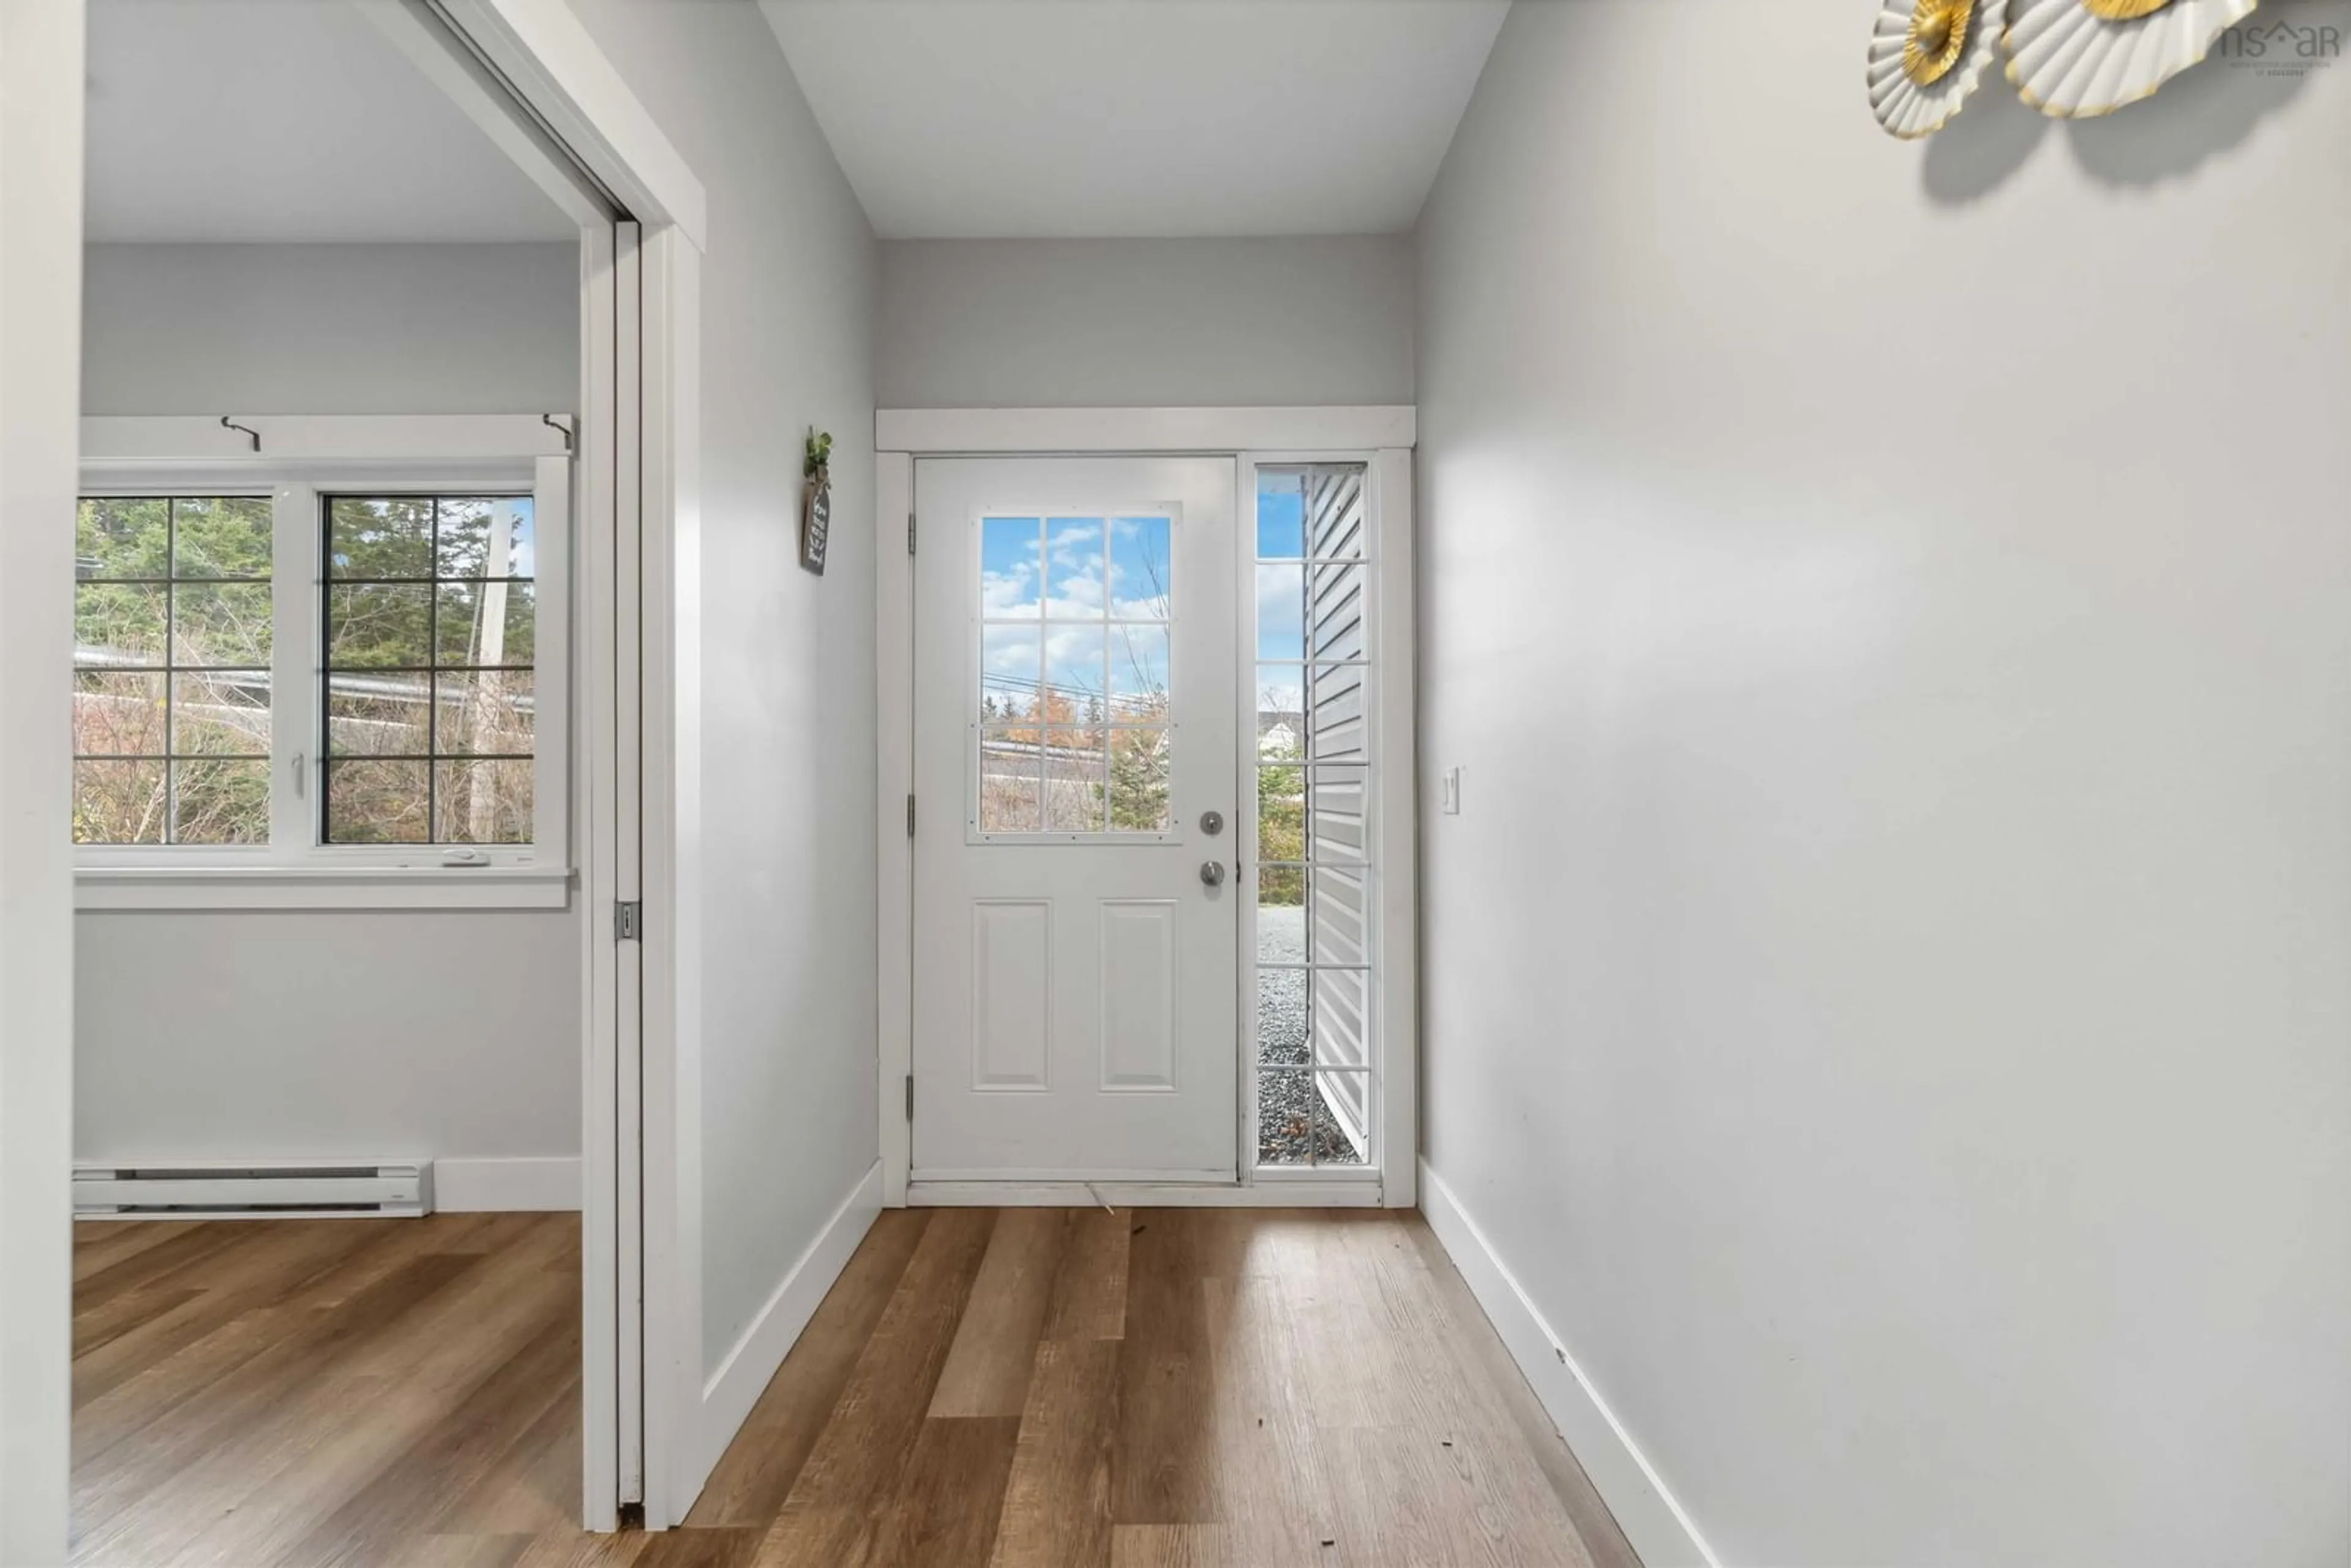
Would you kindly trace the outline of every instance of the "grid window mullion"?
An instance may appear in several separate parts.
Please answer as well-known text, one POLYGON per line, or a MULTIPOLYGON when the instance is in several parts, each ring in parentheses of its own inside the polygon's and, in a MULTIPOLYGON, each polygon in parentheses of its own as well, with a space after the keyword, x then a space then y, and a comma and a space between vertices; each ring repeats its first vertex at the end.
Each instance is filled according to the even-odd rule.
MULTIPOLYGON (((441 747, 439 733, 439 679, 437 671, 425 674, 426 732, 424 835, 428 841, 440 837, 437 791, 441 747)), ((441 568, 441 498, 436 497, 432 500, 428 559, 432 582, 426 592, 427 607, 425 647, 428 659, 437 664, 440 649, 438 626, 441 568)))
POLYGON ((176 701, 179 625, 178 497, 166 501, 166 582, 162 655, 165 674, 163 684, 164 791, 163 837, 166 843, 175 841, 178 834, 178 764, 173 755, 178 746, 176 701))

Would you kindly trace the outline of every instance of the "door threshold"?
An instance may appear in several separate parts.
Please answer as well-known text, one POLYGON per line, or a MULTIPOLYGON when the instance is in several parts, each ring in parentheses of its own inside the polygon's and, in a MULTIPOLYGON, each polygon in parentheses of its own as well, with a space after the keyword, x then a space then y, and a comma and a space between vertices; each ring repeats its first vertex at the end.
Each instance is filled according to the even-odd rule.
POLYGON ((1376 1178, 1285 1182, 1250 1186, 1233 1182, 1106 1182, 1011 1180, 925 1180, 918 1177, 908 1184, 906 1207, 1382 1207, 1381 1185, 1376 1178))

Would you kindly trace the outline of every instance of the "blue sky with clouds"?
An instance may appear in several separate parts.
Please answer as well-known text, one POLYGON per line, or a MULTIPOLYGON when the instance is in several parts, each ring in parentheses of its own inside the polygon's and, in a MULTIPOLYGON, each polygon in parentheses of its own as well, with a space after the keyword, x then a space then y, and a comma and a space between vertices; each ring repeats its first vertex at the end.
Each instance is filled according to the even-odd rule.
MULTIPOLYGON (((1121 698, 1165 689, 1169 679, 1167 631, 1162 626, 1109 623, 1162 619, 1167 614, 1171 561, 1170 522, 1163 517, 1000 516, 982 518, 980 541, 985 685, 1010 717, 1030 711, 1040 674, 1051 687, 1121 698)), ((1293 476, 1268 474, 1259 496, 1255 584, 1256 653, 1260 706, 1275 711, 1296 711, 1301 702, 1301 674, 1290 662, 1303 658, 1304 567, 1289 562, 1302 554, 1302 496, 1293 476)))

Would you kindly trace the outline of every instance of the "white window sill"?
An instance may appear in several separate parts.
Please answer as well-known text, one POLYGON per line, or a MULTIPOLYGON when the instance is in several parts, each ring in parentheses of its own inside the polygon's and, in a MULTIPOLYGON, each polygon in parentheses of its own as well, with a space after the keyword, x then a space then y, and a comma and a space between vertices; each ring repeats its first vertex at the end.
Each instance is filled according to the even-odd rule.
POLYGON ((571 878, 569 870, 532 867, 323 867, 307 866, 84 867, 76 872, 76 908, 82 911, 203 911, 206 910, 421 911, 559 909, 569 905, 571 878))

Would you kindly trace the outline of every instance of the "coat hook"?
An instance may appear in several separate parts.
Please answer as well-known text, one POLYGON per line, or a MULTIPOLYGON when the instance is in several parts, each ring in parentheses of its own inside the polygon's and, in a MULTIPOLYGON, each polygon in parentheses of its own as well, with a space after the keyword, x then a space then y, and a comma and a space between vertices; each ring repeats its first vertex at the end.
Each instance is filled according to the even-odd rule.
POLYGON ((235 423, 231 417, 223 415, 219 422, 224 428, 242 433, 250 438, 252 452, 258 454, 262 449, 262 443, 260 434, 250 427, 235 423))
POLYGON ((574 439, 573 433, 569 426, 560 421, 554 415, 542 413, 542 423, 549 427, 554 429, 563 437, 567 454, 574 452, 574 439))

